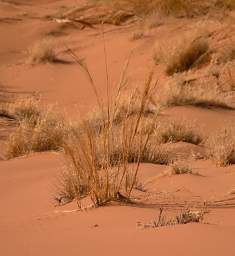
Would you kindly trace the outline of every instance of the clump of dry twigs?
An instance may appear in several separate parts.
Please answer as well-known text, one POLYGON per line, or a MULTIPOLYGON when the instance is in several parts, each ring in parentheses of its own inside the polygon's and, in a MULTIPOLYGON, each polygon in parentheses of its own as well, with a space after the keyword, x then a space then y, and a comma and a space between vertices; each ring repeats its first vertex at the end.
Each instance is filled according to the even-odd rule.
POLYGON ((206 213, 207 212, 206 209, 198 210, 183 209, 180 213, 173 218, 171 219, 167 219, 165 215, 162 213, 164 213, 164 209, 162 208, 160 208, 158 219, 146 224, 146 223, 139 222, 138 221, 137 226, 144 229, 145 228, 157 228, 166 226, 170 226, 182 224, 194 223, 198 223, 203 221, 204 216, 206 213))

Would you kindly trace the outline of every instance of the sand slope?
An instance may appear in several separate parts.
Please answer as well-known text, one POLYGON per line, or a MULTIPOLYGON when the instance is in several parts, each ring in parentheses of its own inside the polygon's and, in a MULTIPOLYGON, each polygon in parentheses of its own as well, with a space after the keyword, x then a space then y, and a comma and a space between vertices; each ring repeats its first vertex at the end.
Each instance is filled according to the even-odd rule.
MULTIPOLYGON (((113 205, 84 212, 77 211, 75 202, 60 207, 56 206, 54 201, 57 179, 66 166, 63 153, 41 153, 6 161, 4 160, 5 144, 6 139, 15 126, 10 120, 1 118, 0 125, 0 255, 9 256, 89 255, 141 255, 208 256, 235 255, 234 239, 235 235, 235 165, 224 168, 218 168, 209 160, 192 160, 190 164, 199 175, 162 175, 167 166, 145 164, 141 167, 140 179, 145 185, 148 192, 144 197, 147 205, 137 206, 113 205), (165 206, 167 216, 175 216, 188 202, 196 208, 202 205, 204 201, 212 202, 203 224, 192 224, 163 227, 158 229, 139 229, 137 222, 149 223, 158 217, 160 207, 165 206)), ((172 39, 184 31, 189 31, 204 18, 170 20, 152 30, 148 30, 145 37, 137 41, 130 41, 130 35, 139 28, 137 23, 124 26, 105 25, 104 27, 98 26, 94 29, 88 28, 81 30, 72 26, 64 27, 45 17, 84 3, 86 1, 59 0, 11 1, 0 1, 0 87, 21 96, 40 92, 43 104, 57 104, 59 109, 65 112, 67 118, 76 120, 84 113, 95 107, 95 96, 84 72, 66 52, 66 46, 70 47, 80 58, 85 60, 97 86, 99 94, 105 98, 106 80, 102 30, 104 31, 111 88, 115 88, 124 64, 129 55, 133 51, 128 74, 131 87, 136 87, 142 84, 148 72, 153 69, 160 82, 165 82, 167 79, 160 66, 155 66, 152 56, 156 40, 172 39), (55 49, 60 58, 73 62, 69 64, 40 64, 34 66, 27 64, 29 50, 32 45, 48 36, 54 41, 55 49)), ((159 119, 182 119, 195 122, 195 128, 201 130, 206 137, 221 127, 230 126, 235 120, 235 110, 209 109, 182 106, 164 109, 159 119)), ((217 31, 214 36, 220 45, 225 38, 234 36, 233 24, 235 15, 221 20, 211 17, 212 28, 217 31)), ((174 154, 180 151, 184 154, 193 151, 202 153, 200 146, 194 146, 183 143, 168 146, 174 154)), ((231 101, 235 103, 233 96, 231 101)))

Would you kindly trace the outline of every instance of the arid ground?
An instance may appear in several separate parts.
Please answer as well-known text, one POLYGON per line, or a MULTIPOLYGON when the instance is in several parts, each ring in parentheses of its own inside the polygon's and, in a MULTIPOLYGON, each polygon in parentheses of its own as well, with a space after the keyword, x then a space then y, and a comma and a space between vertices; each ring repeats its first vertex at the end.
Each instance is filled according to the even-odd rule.
POLYGON ((105 1, 67 0, 0 0, 0 256, 99 255, 118 255, 231 256, 235 255, 235 33, 235 2, 226 0, 188 1, 187 7, 176 0, 166 1, 171 6, 159 5, 148 6, 149 1, 105 1), (191 6, 190 2, 199 2, 191 6))

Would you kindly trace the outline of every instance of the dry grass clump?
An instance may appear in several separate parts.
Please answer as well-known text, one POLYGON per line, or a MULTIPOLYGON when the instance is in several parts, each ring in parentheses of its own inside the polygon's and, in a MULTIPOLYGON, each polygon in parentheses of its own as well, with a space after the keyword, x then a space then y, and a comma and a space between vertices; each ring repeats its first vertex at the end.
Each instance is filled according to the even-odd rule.
POLYGON ((157 228, 167 226, 179 225, 191 223, 198 223, 203 221, 204 217, 204 216, 207 212, 205 209, 197 210, 184 209, 177 215, 172 218, 168 219, 164 214, 164 210, 165 209, 161 208, 160 209, 159 215, 157 219, 152 221, 149 223, 147 223, 137 222, 137 226, 143 229, 148 228, 157 228))
POLYGON ((155 0, 155 6, 156 10, 162 14, 166 15, 181 16, 185 16, 193 13, 193 7, 192 3, 194 3, 190 0, 163 0, 165 1, 159 0, 155 0))
POLYGON ((198 35, 198 33, 194 34, 188 34, 183 36, 174 42, 173 44, 164 42, 156 45, 154 53, 154 59, 156 64, 161 63, 165 64, 166 68, 166 73, 169 75, 173 75, 173 74, 186 71, 198 66, 200 64, 208 57, 209 51, 209 45, 208 40, 204 37, 198 35))
MULTIPOLYGON (((170 16, 168 15, 175 16, 181 16, 192 15, 195 11, 193 7, 195 3, 191 0, 163 0, 165 1, 159 0, 115 0, 111 2, 113 7, 114 8, 118 10, 127 10, 131 11, 136 14, 134 15, 142 16, 150 14, 154 12, 165 15, 170 16)), ((110 3, 110 2, 102 0, 98 2, 103 2, 110 3)))
POLYGON ((12 102, 5 105, 5 107, 6 111, 18 121, 24 121, 30 123, 32 123, 32 125, 36 124, 37 120, 40 118, 42 113, 41 114, 40 100, 34 97, 28 97, 24 98, 19 98, 12 102))
MULTIPOLYGON (((149 141, 151 128, 148 133, 142 134, 141 132, 147 107, 149 103, 154 85, 152 83, 152 75, 147 79, 143 92, 139 95, 138 108, 132 106, 133 99, 131 96, 125 104, 118 102, 121 98, 119 92, 112 104, 108 104, 107 113, 101 109, 104 113, 98 123, 99 132, 93 127, 97 127, 92 120, 86 120, 82 122, 80 131, 73 129, 71 135, 65 143, 65 152, 69 161, 69 174, 72 179, 72 189, 76 198, 80 203, 81 197, 89 195, 95 206, 103 205, 112 200, 122 200, 125 198, 129 198, 136 182, 140 163, 151 157, 147 154, 149 147, 149 141), (81 190, 80 187, 85 188, 81 190), (128 163, 134 163, 131 165, 128 163)), ((154 157, 160 159, 160 154, 154 157)), ((120 92, 122 86, 117 90, 120 92)), ((154 124, 154 117, 152 121, 154 124)))
POLYGON ((133 10, 134 10, 138 13, 144 14, 148 14, 154 11, 160 13, 160 14, 178 16, 183 16, 187 15, 194 10, 190 9, 192 6, 192 1, 190 0, 163 0, 165 1, 159 0, 129 0, 133 10))
MULTIPOLYGON (((189 17, 205 15, 211 11, 224 11, 227 9, 233 9, 234 5, 233 0, 211 0, 207 1, 199 0, 111 0, 89 0, 93 2, 98 3, 98 7, 101 7, 102 13, 97 16, 93 14, 93 15, 88 17, 90 18, 87 20, 97 24, 104 20, 109 23, 116 24, 120 25, 124 20, 124 22, 131 18, 134 18, 134 20, 141 19, 154 13, 160 16, 171 16, 180 18, 183 17, 189 17), (104 4, 106 9, 108 6, 108 11, 103 12, 104 10, 104 4)), ((92 6, 98 11, 97 10, 97 5, 92 6)))
POLYGON ((186 83, 181 82, 178 77, 175 77, 166 85, 164 95, 162 98, 162 104, 166 106, 181 106, 188 105, 206 108, 221 108, 229 110, 234 109, 229 102, 228 98, 221 92, 217 85, 206 84, 204 81, 198 81, 198 84, 193 85, 186 83))
POLYGON ((183 164, 176 162, 172 162, 174 163, 170 164, 170 170, 169 172, 174 175, 190 174, 193 174, 192 168, 188 167, 190 166, 182 165, 183 164))
POLYGON ((29 54, 28 63, 32 64, 49 63, 57 62, 58 60, 56 54, 54 50, 54 47, 51 41, 47 39, 42 40, 42 41, 35 43, 29 51, 29 54))
POLYGON ((235 1, 233 0, 217 0, 216 2, 216 6, 220 7, 221 8, 227 8, 231 9, 231 10, 235 8, 235 1))
POLYGON ((222 130, 221 130, 210 136, 207 140, 205 144, 206 145, 208 157, 212 159, 218 166, 226 166, 230 164, 234 164, 235 162, 235 133, 233 128, 226 129, 226 128, 222 130))
POLYGON ((133 32, 130 38, 131 41, 136 41, 142 39, 144 36, 144 31, 137 31, 133 32))
POLYGON ((21 112, 20 118, 19 125, 15 131, 10 136, 6 144, 6 157, 9 158, 17 157, 26 154, 33 152, 37 152, 53 150, 59 150, 63 145, 64 138, 67 134, 67 129, 62 118, 59 114, 54 113, 54 111, 49 109, 49 110, 40 112, 36 111, 37 107, 34 113, 33 108, 29 111, 25 111, 21 112))
POLYGON ((202 139, 202 138, 200 134, 195 132, 192 125, 190 125, 185 122, 180 122, 172 121, 168 120, 168 121, 160 123, 156 129, 155 129, 154 133, 159 143, 174 143, 182 141, 183 142, 191 143, 197 145, 201 143, 202 139))
MULTIPOLYGON (((118 102, 115 107, 115 111, 113 111, 112 121, 114 125, 114 129, 116 129, 117 134, 120 130, 120 126, 119 128, 118 125, 122 124, 127 118, 130 119, 138 114, 141 104, 141 96, 138 90, 128 93, 122 92, 118 97, 118 102)), ((108 122, 108 113, 107 108, 104 112, 98 108, 90 112, 87 116, 85 121, 86 121, 92 129, 98 133, 102 130, 104 125, 108 122)), ((147 103, 144 107, 143 112, 143 121, 142 127, 143 129, 146 125, 149 129, 152 125, 152 121, 155 117, 159 110, 156 105, 153 101, 151 95, 147 103)))

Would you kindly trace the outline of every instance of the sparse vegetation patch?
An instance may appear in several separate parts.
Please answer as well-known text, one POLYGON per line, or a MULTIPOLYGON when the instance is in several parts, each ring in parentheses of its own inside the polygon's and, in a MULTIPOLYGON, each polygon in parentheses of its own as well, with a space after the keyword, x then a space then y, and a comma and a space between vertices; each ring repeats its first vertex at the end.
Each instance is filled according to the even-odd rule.
POLYGON ((35 43, 29 51, 29 54, 28 63, 32 64, 49 63, 57 62, 58 60, 58 59, 55 52, 54 47, 51 41, 47 39, 42 40, 42 41, 35 43))
POLYGON ((218 166, 226 166, 230 164, 234 164, 235 162, 235 135, 233 125, 228 129, 223 129, 210 136, 207 140, 205 144, 205 145, 207 149, 208 157, 212 159, 218 166))
POLYGON ((154 58, 156 64, 163 63, 166 67, 166 73, 169 75, 174 75, 172 74, 183 72, 191 69, 202 63, 202 62, 206 60, 209 54, 209 44, 206 38, 203 38, 200 34, 196 33, 191 33, 181 37, 173 43, 159 42, 155 45, 154 58))
POLYGON ((137 227, 144 229, 147 228, 158 228, 166 226, 181 225, 183 224, 196 223, 202 222, 205 214, 206 214, 206 210, 196 210, 184 209, 177 215, 173 218, 169 219, 168 220, 164 214, 164 210, 165 209, 161 208, 160 209, 159 215, 157 220, 153 220, 152 222, 148 223, 137 222, 137 227))
POLYGON ((191 143, 197 145, 202 141, 202 138, 199 133, 194 132, 195 128, 194 128, 185 122, 186 121, 179 122, 167 120, 166 122, 161 122, 157 127, 154 133, 160 143, 174 143, 182 141, 183 142, 191 143))
POLYGON ((187 83, 182 82, 178 77, 174 77, 173 79, 169 80, 168 84, 165 86, 165 90, 164 94, 165 94, 162 98, 162 104, 166 106, 179 106, 188 105, 206 108, 220 108, 229 110, 233 109, 233 107, 226 96, 216 84, 207 84, 202 81, 198 80, 198 83, 194 85, 187 83))
POLYGON ((20 99, 15 102, 11 103, 7 106, 9 113, 18 121, 18 125, 15 131, 10 136, 7 142, 6 146, 7 150, 6 154, 7 158, 11 158, 16 157, 33 152, 36 152, 52 150, 59 150, 63 145, 63 140, 67 133, 63 118, 52 109, 49 108, 47 111, 43 111, 39 106, 40 104, 38 100, 34 98, 28 98, 26 99, 20 99))

